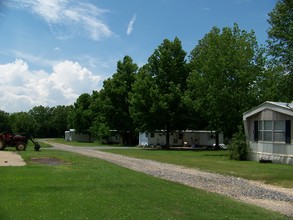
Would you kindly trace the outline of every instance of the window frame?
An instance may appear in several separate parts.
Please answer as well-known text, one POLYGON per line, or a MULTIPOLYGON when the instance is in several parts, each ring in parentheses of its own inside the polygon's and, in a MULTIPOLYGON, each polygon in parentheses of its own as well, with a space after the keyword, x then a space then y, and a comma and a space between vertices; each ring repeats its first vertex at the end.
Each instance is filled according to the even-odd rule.
POLYGON ((255 122, 255 132, 257 132, 257 139, 256 141, 266 142, 283 143, 288 143, 288 139, 287 134, 289 133, 285 130, 287 130, 287 121, 285 120, 260 120, 262 121, 257 121, 257 126, 255 122), (276 137, 277 134, 282 134, 282 140, 278 140, 276 141, 277 138, 276 137), (282 122, 281 128, 281 130, 279 125, 277 126, 277 123, 279 123, 282 122), (274 128, 278 127, 280 128, 276 129, 274 128))

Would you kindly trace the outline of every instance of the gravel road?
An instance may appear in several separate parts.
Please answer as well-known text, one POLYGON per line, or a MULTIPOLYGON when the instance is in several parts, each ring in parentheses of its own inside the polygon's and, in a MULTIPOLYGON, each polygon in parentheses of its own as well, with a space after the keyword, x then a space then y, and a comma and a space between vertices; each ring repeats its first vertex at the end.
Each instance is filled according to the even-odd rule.
POLYGON ((48 142, 48 144, 52 145, 55 149, 72 152, 88 156, 105 160, 110 162, 136 171, 141 172, 157 177, 207 191, 222 194, 243 202, 256 205, 268 209, 293 217, 293 190, 265 184, 240 178, 230 176, 211 173, 176 165, 157 162, 156 161, 133 158, 116 154, 99 151, 95 149, 72 147, 65 145, 48 142))

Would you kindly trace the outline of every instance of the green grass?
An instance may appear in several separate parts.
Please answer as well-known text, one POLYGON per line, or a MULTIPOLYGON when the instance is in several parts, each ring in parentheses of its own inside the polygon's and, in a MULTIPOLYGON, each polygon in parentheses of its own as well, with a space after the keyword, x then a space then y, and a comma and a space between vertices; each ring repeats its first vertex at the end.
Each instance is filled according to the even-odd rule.
POLYGON ((103 151, 115 153, 138 158, 149 159, 167 163, 175 164, 193 168, 197 168, 208 171, 218 173, 236 176, 252 180, 262 181, 265 183, 281 186, 289 188, 293 188, 293 166, 281 164, 266 164, 253 161, 242 161, 228 160, 227 151, 201 151, 157 150, 145 150, 129 149, 125 150, 119 149, 109 149, 103 151))
POLYGON ((19 152, 29 165, 22 167, 0 167, 0 179, 1 183, 0 198, 0 219, 7 220, 11 219, 15 220, 52 219, 159 219, 258 219, 288 219, 277 213, 235 201, 226 197, 170 182, 130 170, 98 159, 81 156, 71 153, 52 150, 43 148, 40 152, 36 152, 29 148, 24 152, 19 152), (46 157, 58 159, 66 162, 66 164, 53 166, 30 162, 32 158, 39 157, 46 157))

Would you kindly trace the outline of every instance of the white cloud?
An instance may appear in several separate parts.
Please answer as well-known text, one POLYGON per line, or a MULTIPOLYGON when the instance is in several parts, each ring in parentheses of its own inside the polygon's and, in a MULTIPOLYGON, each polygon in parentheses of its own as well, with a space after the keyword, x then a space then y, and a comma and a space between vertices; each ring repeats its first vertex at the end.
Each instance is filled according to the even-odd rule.
POLYGON ((98 90, 99 83, 102 80, 100 76, 94 74, 87 69, 81 66, 79 63, 70 61, 64 61, 57 64, 53 67, 53 71, 50 74, 42 70, 36 71, 30 71, 27 63, 19 59, 14 62, 0 65, 0 71, 2 76, 0 79, 0 94, 1 110, 8 112, 12 112, 27 111, 35 106, 41 105, 46 106, 68 105, 73 104, 82 93, 90 93, 94 90, 98 90))
POLYGON ((127 35, 130 35, 131 34, 133 30, 133 26, 136 19, 136 14, 134 14, 130 21, 128 25, 127 32, 126 31, 127 35))
POLYGON ((113 34, 109 27, 102 19, 102 15, 107 12, 107 10, 101 9, 90 3, 82 3, 77 0, 13 0, 6 4, 11 7, 30 10, 33 13, 39 16, 46 21, 49 25, 53 33, 59 38, 68 38, 76 34, 83 35, 85 34, 88 37, 96 41, 102 38, 111 36, 113 34))

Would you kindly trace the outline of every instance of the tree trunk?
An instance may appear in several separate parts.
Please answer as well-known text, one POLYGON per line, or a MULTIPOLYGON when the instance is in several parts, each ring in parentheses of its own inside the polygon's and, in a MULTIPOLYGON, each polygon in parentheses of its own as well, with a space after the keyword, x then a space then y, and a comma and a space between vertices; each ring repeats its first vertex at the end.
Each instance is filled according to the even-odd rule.
POLYGON ((219 144, 219 133, 217 130, 216 132, 215 136, 216 134, 215 140, 216 138, 215 149, 215 150, 219 150, 220 149, 219 144))
POLYGON ((92 134, 90 133, 88 133, 89 138, 89 142, 92 142, 92 134))
POLYGON ((169 149, 170 145, 170 132, 168 129, 166 132, 166 145, 162 147, 165 149, 169 149))

